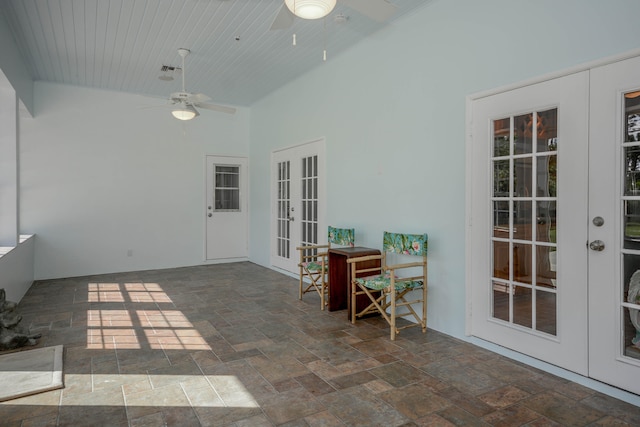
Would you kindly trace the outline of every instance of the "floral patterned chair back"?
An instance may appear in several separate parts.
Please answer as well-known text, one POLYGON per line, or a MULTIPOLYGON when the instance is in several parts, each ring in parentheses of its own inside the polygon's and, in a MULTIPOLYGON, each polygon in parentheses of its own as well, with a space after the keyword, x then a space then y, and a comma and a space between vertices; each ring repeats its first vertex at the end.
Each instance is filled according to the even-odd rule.
POLYGON ((428 247, 428 238, 427 234, 402 234, 398 233, 384 232, 383 237, 383 251, 387 253, 392 253, 419 256, 426 256, 428 247))
POLYGON ((355 230, 352 228, 349 229, 345 228, 340 228, 329 226, 328 229, 328 241, 330 245, 333 244, 344 246, 354 247, 355 241, 355 230))

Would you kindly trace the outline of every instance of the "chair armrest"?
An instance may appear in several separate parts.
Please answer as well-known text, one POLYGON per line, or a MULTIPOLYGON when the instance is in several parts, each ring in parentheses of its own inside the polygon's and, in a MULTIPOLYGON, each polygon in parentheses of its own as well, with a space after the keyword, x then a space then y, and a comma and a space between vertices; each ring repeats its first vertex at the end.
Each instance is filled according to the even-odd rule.
POLYGON ((405 263, 401 264, 389 265, 385 266, 385 270, 396 270, 405 268, 416 267, 421 267, 425 265, 425 263, 423 262, 413 262, 411 263, 405 263))
POLYGON ((304 250, 321 249, 325 248, 328 249, 330 245, 326 244, 324 245, 307 245, 296 247, 296 250, 304 250))
POLYGON ((368 256, 363 256, 359 257, 349 258, 346 260, 348 264, 354 263, 372 260, 380 260, 382 259, 382 255, 366 255, 368 256))

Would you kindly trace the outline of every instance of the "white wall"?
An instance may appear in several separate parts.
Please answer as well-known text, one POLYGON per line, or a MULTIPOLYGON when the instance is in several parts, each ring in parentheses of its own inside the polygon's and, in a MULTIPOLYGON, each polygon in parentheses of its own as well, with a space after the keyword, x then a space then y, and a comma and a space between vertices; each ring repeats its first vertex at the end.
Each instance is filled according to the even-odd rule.
POLYGON ((535 0, 433 0, 420 10, 393 23, 389 28, 260 101, 252 107, 251 134, 252 195, 251 200, 251 259, 263 265, 269 265, 269 154, 273 150, 325 136, 327 145, 327 164, 328 224, 356 227, 356 244, 380 248, 383 230, 429 233, 429 326, 454 336, 464 337, 465 306, 465 97, 470 94, 505 85, 640 47, 639 2, 635 0, 535 0))
POLYGON ((21 174, 21 232, 37 234, 35 253, 35 278, 40 279, 202 264, 204 257, 205 170, 204 159, 206 154, 247 156, 249 149, 249 111, 241 107, 235 116, 202 110, 201 116, 190 122, 181 122, 171 117, 168 110, 161 108, 142 109, 138 107, 163 104, 164 100, 113 92, 40 82, 35 83, 35 117, 21 120, 20 170, 21 174))
POLYGON ((29 114, 33 114, 33 83, 32 78, 26 67, 15 43, 4 14, 0 11, 0 68, 13 87, 29 114))

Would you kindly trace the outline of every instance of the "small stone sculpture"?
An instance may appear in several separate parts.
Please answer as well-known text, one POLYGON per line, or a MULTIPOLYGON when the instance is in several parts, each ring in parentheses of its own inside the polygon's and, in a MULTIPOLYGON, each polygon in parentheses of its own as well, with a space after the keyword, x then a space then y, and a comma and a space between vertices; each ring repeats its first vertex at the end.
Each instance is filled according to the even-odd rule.
POLYGON ((29 334, 29 331, 22 328, 19 324, 23 316, 14 313, 17 306, 16 302, 6 301, 6 293, 4 289, 0 289, 0 351, 10 350, 29 345, 30 346, 37 344, 36 339, 40 338, 42 334, 29 334))

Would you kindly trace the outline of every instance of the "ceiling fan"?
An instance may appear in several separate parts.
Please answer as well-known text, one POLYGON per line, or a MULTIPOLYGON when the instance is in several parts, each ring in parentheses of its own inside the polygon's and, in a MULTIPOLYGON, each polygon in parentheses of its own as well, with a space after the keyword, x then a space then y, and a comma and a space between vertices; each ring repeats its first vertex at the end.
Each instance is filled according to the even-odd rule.
POLYGON ((291 27, 296 17, 307 19, 316 19, 321 18, 331 13, 337 2, 346 6, 378 22, 384 22, 393 16, 396 10, 396 6, 386 0, 284 0, 283 4, 272 24, 271 30, 285 29, 291 27))
POLYGON ((199 93, 191 93, 186 91, 185 86, 185 76, 186 72, 185 65, 185 59, 191 50, 184 48, 179 48, 178 53, 182 59, 182 91, 171 93, 169 98, 171 102, 172 115, 179 120, 190 120, 200 115, 195 107, 202 108, 225 113, 232 114, 236 112, 235 108, 219 105, 207 103, 211 98, 206 95, 199 93))

